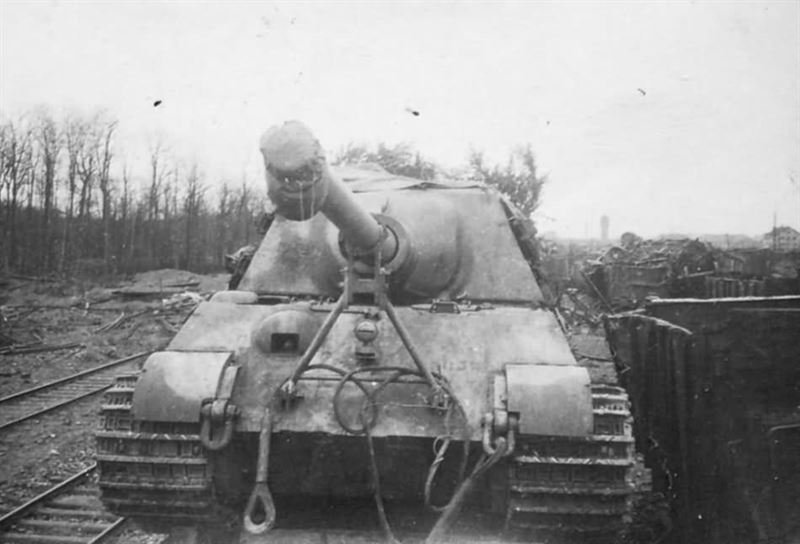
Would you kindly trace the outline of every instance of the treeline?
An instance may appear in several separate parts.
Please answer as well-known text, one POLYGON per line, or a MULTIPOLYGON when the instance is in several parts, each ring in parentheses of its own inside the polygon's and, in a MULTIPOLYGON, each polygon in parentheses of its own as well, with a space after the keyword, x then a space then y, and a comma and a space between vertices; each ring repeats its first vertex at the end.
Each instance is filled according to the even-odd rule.
POLYGON ((264 208, 263 191, 256 191, 245 181, 235 184, 207 182, 197 163, 185 164, 168 152, 162 143, 155 143, 149 151, 146 171, 133 173, 124 163, 116 141, 118 122, 104 113, 56 117, 44 109, 27 113, 14 120, 4 119, 0 125, 0 244, 0 272, 29 274, 92 275, 127 273, 162 267, 182 268, 202 272, 223 269, 225 254, 258 238, 256 223, 264 208))

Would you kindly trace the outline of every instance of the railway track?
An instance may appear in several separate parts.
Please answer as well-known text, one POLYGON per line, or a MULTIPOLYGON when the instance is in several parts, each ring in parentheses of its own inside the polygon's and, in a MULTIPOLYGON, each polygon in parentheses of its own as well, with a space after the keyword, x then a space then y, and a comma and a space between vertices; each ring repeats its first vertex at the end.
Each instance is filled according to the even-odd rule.
POLYGON ((94 480, 96 464, 82 470, 22 505, 0 517, 0 544, 95 544, 105 541, 124 523, 125 519, 111 514, 104 510, 99 497, 99 491, 94 480))
POLYGON ((119 372, 119 367, 149 354, 151 352, 142 352, 86 370, 22 391, 0 399, 0 432, 13 426, 92 395, 99 393, 107 389, 113 384, 114 378, 119 372))

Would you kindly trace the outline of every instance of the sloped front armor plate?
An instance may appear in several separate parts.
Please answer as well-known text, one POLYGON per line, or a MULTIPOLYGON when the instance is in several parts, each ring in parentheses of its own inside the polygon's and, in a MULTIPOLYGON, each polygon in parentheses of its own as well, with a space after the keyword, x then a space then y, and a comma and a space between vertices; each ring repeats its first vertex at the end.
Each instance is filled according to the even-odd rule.
POLYGON ((593 412, 589 374, 583 367, 572 366, 537 364, 507 364, 505 368, 507 380, 508 402, 508 411, 519 413, 519 432, 524 435, 569 436, 584 436, 592 433, 593 425, 593 412))
POLYGON ((201 404, 204 399, 215 397, 223 371, 231 356, 230 352, 186 352, 166 351, 152 354, 145 363, 142 375, 137 384, 133 398, 133 415, 137 420, 156 421, 199 422, 201 404))
MULTIPOLYGON (((412 241, 417 260, 409 288, 425 290, 431 286, 426 285, 446 261, 442 248, 454 251, 459 270, 444 292, 426 293, 421 299, 466 297, 474 301, 520 301, 540 303, 543 296, 511 230, 497 197, 482 189, 460 189, 381 191, 358 193, 354 198, 370 212, 381 212, 395 219, 403 225, 412 241), (460 218, 458 229, 443 227, 442 220, 460 218)), ((294 222, 278 217, 268 231, 240 283, 239 289, 260 293, 292 296, 337 297, 340 292, 341 269, 346 263, 339 252, 338 229, 321 213, 306 221, 294 222)))

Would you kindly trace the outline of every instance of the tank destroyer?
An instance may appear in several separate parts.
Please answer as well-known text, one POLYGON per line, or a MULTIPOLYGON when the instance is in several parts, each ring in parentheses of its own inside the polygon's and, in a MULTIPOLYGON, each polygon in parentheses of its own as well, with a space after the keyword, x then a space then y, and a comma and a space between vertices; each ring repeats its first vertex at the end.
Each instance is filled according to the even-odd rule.
MULTIPOLYGON (((165 350, 151 354, 139 374, 121 377, 105 399, 96 442, 102 498, 108 508, 152 528, 226 523, 231 519, 250 535, 275 535, 318 506, 326 519, 368 503, 374 530, 391 540, 407 531, 436 543, 461 530, 460 542, 480 533, 474 524, 513 540, 532 531, 615 533, 627 519, 637 480, 628 399, 621 388, 591 384, 587 371, 577 364, 555 314, 547 308, 531 262, 535 254, 524 217, 496 191, 474 184, 423 181, 371 170, 330 168, 318 141, 302 123, 288 122, 267 131, 261 141, 268 191, 277 215, 235 290, 220 292, 197 308, 165 350)), ((320 520, 313 516, 302 519, 304 531, 320 520)))

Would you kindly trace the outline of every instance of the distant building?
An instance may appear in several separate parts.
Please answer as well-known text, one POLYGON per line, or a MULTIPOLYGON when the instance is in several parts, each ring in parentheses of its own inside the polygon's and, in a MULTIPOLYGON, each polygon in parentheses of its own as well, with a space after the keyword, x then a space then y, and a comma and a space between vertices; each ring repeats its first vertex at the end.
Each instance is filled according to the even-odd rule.
POLYGON ((604 215, 600 218, 601 234, 601 240, 603 243, 607 243, 609 239, 609 216, 604 215))
POLYGON ((800 232, 791 227, 785 226, 780 226, 773 229, 764 235, 763 240, 764 247, 771 248, 777 251, 791 251, 800 250, 800 232))

